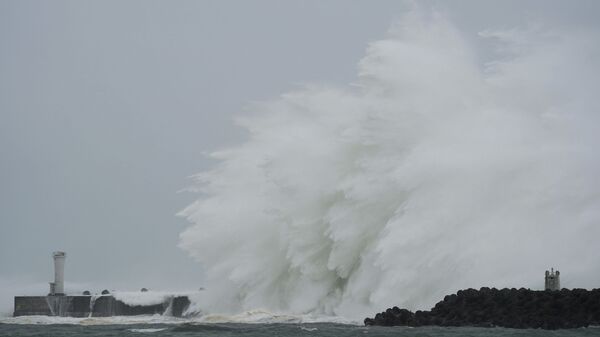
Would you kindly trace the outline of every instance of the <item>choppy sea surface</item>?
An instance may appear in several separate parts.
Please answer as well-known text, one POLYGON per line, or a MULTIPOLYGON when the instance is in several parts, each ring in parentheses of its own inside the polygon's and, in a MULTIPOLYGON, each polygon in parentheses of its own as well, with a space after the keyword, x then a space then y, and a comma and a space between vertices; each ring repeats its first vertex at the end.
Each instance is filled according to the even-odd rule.
POLYGON ((298 336, 308 337, 313 336, 337 336, 396 336, 419 337, 452 337, 487 336, 491 337, 518 336, 600 336, 600 327, 550 331, 528 329, 522 330, 498 328, 450 327, 421 327, 417 328, 399 327, 367 327, 355 324, 344 324, 327 322, 313 323, 243 323, 225 322, 217 323, 180 319, 165 320, 159 317, 119 318, 100 319, 92 318, 87 319, 51 318, 38 316, 23 318, 6 318, 0 319, 0 336, 50 336, 54 337, 83 336, 206 336, 214 337, 241 336, 253 337, 298 336))

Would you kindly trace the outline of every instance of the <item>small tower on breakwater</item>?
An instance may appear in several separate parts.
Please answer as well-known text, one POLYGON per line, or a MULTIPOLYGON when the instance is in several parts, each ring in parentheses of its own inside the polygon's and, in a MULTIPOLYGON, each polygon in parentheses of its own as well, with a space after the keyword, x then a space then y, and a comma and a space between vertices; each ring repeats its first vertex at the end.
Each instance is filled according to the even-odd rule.
POLYGON ((551 271, 546 270, 545 275, 545 290, 557 291, 561 289, 560 286, 560 273, 558 270, 554 271, 551 267, 551 271))
POLYGON ((53 252, 54 264, 54 271, 55 277, 54 282, 50 282, 50 291, 49 295, 54 296, 65 296, 64 287, 64 268, 66 253, 61 251, 53 252))

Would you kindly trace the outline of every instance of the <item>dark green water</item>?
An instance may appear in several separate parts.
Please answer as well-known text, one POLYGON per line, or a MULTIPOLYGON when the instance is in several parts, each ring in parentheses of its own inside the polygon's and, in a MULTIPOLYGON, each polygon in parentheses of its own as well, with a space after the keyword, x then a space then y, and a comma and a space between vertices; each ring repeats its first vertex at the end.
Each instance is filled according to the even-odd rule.
POLYGON ((453 328, 431 327, 410 328, 402 327, 366 327, 326 323, 304 324, 181 324, 99 325, 90 326, 67 324, 35 325, 19 324, 0 324, 0 336, 51 336, 55 337, 80 336, 198 336, 222 337, 233 336, 258 337, 286 337, 299 336, 306 337, 313 336, 317 337, 372 336, 441 337, 460 337, 479 336, 483 337, 518 336, 600 336, 600 328, 586 328, 570 330, 547 331, 541 330, 520 330, 497 328, 453 328))

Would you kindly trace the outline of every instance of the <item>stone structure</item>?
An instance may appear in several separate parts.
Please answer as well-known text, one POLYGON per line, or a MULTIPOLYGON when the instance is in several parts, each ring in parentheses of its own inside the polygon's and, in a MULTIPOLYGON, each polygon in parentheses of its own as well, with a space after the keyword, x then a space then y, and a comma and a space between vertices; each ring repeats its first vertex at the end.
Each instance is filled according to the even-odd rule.
POLYGON ((125 303, 112 296, 108 290, 103 290, 101 295, 93 295, 88 291, 84 291, 82 296, 65 295, 64 284, 64 269, 66 253, 58 251, 53 253, 54 263, 54 282, 50 282, 50 293, 46 296, 14 296, 14 316, 44 315, 51 316, 78 317, 96 317, 142 315, 148 315, 159 314, 179 317, 183 315, 190 303, 189 297, 176 295, 166 296, 162 302, 148 305, 134 305, 125 303))
MULTIPOLYGON (((365 325, 401 326, 460 326, 499 327, 525 329, 556 329, 577 328, 600 325, 600 289, 562 289, 558 291, 536 291, 523 288, 499 289, 485 287, 478 290, 472 289, 460 290, 455 294, 447 295, 430 310, 413 312, 395 307, 389 309, 364 320, 365 325)), ((560 335, 571 335, 565 332, 560 335)))
POLYGON ((174 296, 166 298, 164 302, 151 305, 130 305, 118 300, 111 295, 97 296, 77 296, 16 296, 14 299, 14 316, 44 315, 49 316, 78 317, 103 317, 116 316, 149 315, 157 314, 180 317, 184 314, 190 303, 188 296, 174 296))
POLYGON ((560 284, 560 273, 558 270, 554 271, 552 267, 550 272, 546 270, 545 275, 545 290, 557 291, 561 289, 560 284))

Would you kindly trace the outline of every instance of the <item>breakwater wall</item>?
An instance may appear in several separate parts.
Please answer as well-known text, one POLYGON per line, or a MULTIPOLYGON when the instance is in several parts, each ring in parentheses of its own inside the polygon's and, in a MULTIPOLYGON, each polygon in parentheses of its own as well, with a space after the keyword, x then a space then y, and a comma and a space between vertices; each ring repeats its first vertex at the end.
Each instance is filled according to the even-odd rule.
POLYGON ((165 298, 164 302, 148 305, 133 305, 125 303, 110 295, 95 296, 89 295, 83 295, 81 296, 16 296, 14 299, 14 316, 46 315, 51 316, 76 317, 102 317, 117 316, 150 315, 157 314, 181 317, 190 304, 188 296, 174 296, 165 298))
POLYGON ((364 325, 403 326, 467 326, 521 328, 559 329, 584 327, 600 324, 600 289, 587 290, 583 289, 564 289, 557 291, 537 291, 526 289, 508 289, 482 288, 478 290, 472 289, 460 290, 455 294, 449 295, 439 302, 429 311, 419 311, 413 312, 395 307, 377 314, 372 318, 365 318, 364 325))

